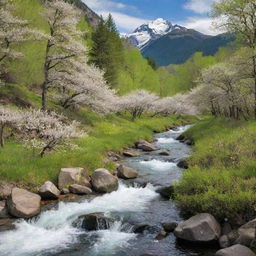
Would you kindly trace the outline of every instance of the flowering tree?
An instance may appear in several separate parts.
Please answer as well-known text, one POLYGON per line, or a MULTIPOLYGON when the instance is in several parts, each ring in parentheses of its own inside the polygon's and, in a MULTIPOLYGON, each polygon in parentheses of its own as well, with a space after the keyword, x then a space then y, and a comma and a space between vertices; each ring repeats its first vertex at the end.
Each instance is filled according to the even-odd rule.
POLYGON ((0 64, 4 60, 8 58, 18 58, 24 55, 20 52, 15 51, 12 46, 14 43, 18 43, 33 39, 36 40, 40 39, 43 35, 40 31, 35 30, 28 27, 28 21, 19 18, 12 13, 15 9, 14 5, 9 4, 5 1, 1 0, 0 3, 0 64))
POLYGON ((120 98, 120 102, 119 105, 121 110, 127 111, 131 113, 132 119, 133 120, 140 116, 145 112, 151 109, 153 105, 159 98, 156 94, 152 93, 143 90, 139 90, 127 95, 120 98))
POLYGON ((6 127, 14 127, 19 121, 21 117, 21 115, 20 111, 3 106, 0 106, 0 147, 4 147, 4 131, 6 127))
POLYGON ((26 143, 27 146, 40 149, 40 156, 43 157, 47 151, 51 151, 61 146, 69 145, 73 145, 69 143, 69 139, 74 138, 86 136, 79 129, 79 123, 75 121, 69 122, 65 120, 63 116, 59 116, 53 112, 49 113, 44 111, 32 109, 22 113, 22 117, 20 121, 16 124, 18 129, 23 135, 23 139, 26 143))
POLYGON ((44 17, 46 18, 50 28, 50 34, 47 41, 45 62, 44 63, 44 81, 41 87, 42 89, 42 109, 46 111, 47 103, 47 93, 50 88, 61 88, 65 90, 64 85, 70 82, 72 67, 69 66, 74 62, 68 61, 77 56, 85 56, 85 48, 82 42, 77 39, 81 36, 81 32, 77 30, 77 25, 79 21, 80 17, 78 10, 73 6, 61 0, 54 0, 52 1, 45 1, 46 12, 44 13, 44 17))

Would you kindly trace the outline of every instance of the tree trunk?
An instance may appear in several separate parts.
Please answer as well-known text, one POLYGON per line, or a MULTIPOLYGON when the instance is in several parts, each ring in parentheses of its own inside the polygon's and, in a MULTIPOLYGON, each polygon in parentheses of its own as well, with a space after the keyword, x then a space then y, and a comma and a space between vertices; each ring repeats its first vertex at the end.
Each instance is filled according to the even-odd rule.
POLYGON ((41 90, 42 88, 42 93, 41 98, 42 96, 41 100, 42 98, 42 110, 46 111, 47 107, 47 89, 45 81, 42 85, 41 90))
POLYGON ((256 56, 253 56, 253 68, 254 84, 254 117, 256 121, 256 56))
POLYGON ((3 149, 4 145, 4 125, 1 125, 0 130, 0 147, 2 147, 3 149))

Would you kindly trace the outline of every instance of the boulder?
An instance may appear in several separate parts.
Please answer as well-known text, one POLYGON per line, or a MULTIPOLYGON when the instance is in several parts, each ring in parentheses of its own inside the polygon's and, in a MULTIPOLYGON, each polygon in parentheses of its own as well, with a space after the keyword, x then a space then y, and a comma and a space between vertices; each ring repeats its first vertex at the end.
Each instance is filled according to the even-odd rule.
POLYGON ((161 240, 167 237, 168 235, 168 233, 164 230, 160 231, 160 233, 154 238, 157 240, 161 240))
POLYGON ((179 223, 177 227, 174 232, 174 233, 177 238, 191 242, 202 243, 210 243, 215 242, 220 238, 221 232, 221 228, 219 224, 216 220, 212 215, 206 213, 202 213, 192 217, 189 219, 183 222, 179 223))
POLYGON ((157 190, 156 192, 160 194, 162 197, 167 199, 174 198, 174 188, 172 185, 168 187, 164 187, 157 190))
POLYGON ((164 156, 169 156, 170 154, 170 152, 166 151, 161 151, 159 154, 159 155, 164 156))
POLYGON ((62 196, 63 195, 66 195, 70 193, 69 189, 67 188, 63 188, 61 191, 62 196))
POLYGON ((90 180, 90 178, 88 174, 84 168, 62 168, 59 174, 58 181, 58 186, 61 191, 64 188, 66 188, 73 184, 77 184, 89 187, 91 187, 90 180))
POLYGON ((137 152, 133 150, 128 149, 123 151, 123 155, 129 157, 138 157, 140 154, 137 152))
POLYGON ((38 194, 32 193, 24 189, 17 188, 13 188, 11 194, 8 198, 7 202, 8 210, 11 215, 15 217, 24 218, 30 218, 35 216, 39 214, 40 212, 40 206, 41 198, 38 194))
POLYGON ((92 176, 92 183, 94 190, 100 193, 109 193, 118 189, 118 181, 117 177, 113 176, 108 170, 101 168, 103 169, 99 169, 95 170, 92 176))
POLYGON ((174 232, 174 231, 178 225, 176 222, 171 222, 169 223, 162 223, 162 226, 167 233, 169 233, 174 232))
POLYGON ((220 249, 221 248, 227 248, 231 246, 233 244, 231 244, 228 236, 226 235, 222 235, 219 240, 220 249))
POLYGON ((180 160, 182 161, 178 162, 177 166, 180 168, 184 169, 188 169, 189 167, 188 162, 185 160, 180 160))
POLYGON ((55 200, 59 198, 60 194, 60 192, 56 186, 50 181, 46 181, 40 188, 38 192, 42 199, 47 200, 55 200))
POLYGON ((142 149, 144 151, 149 152, 159 150, 159 148, 152 144, 144 140, 141 140, 135 143, 135 144, 138 149, 142 149))
POLYGON ((138 177, 138 172, 135 170, 131 168, 121 165, 120 164, 117 168, 117 176, 122 179, 134 179, 138 177))
POLYGON ((216 252, 216 256, 255 256, 255 254, 248 248, 242 245, 234 245, 234 246, 224 249, 222 249, 216 252))
POLYGON ((10 216, 8 213, 7 204, 6 206, 6 201, 0 201, 0 219, 7 218, 11 217, 10 216))
POLYGON ((9 197, 7 196, 10 196, 12 190, 15 186, 14 184, 8 183, 0 183, 0 200, 5 200, 9 197))
POLYGON ((150 225, 146 224, 136 224, 133 229, 134 233, 139 234, 141 234, 145 232, 143 231, 149 230, 151 228, 150 225))
POLYGON ((76 184, 72 184, 74 185, 69 186, 69 191, 74 194, 83 195, 87 195, 92 193, 92 190, 89 188, 88 187, 76 184))
POLYGON ((183 142, 186 144, 190 146, 192 146, 194 144, 192 140, 191 139, 187 139, 183 142))
POLYGON ((251 221, 242 226, 238 229, 238 237, 234 243, 235 244, 241 244, 248 247, 252 246, 255 239, 256 221, 256 219, 255 219, 251 221))
POLYGON ((114 220, 110 218, 104 216, 104 213, 93 213, 82 216, 80 216, 79 219, 82 219, 82 228, 87 230, 90 231, 102 230, 109 229, 110 225, 115 222, 114 221, 114 220))
POLYGON ((3 231, 11 230, 15 229, 15 227, 14 223, 16 219, 4 218, 6 219, 0 219, 0 232, 3 231))

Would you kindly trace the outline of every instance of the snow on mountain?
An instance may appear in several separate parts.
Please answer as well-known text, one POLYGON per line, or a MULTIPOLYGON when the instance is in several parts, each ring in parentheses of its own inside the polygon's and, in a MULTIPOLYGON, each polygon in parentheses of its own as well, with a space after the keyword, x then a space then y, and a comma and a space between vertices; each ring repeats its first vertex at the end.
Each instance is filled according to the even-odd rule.
POLYGON ((133 33, 129 34, 121 34, 122 38, 127 38, 132 44, 140 49, 142 49, 147 45, 153 40, 155 40, 177 29, 185 29, 185 28, 178 25, 173 26, 171 22, 168 21, 161 18, 159 18, 155 20, 142 25, 136 29, 133 33))

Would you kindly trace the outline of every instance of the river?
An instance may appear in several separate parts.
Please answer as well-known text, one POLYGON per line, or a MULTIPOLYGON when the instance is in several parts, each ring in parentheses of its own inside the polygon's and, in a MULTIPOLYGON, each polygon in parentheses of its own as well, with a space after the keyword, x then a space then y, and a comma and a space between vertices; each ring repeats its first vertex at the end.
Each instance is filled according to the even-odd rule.
POLYGON ((95 197, 86 197, 76 202, 61 202, 52 209, 43 211, 38 217, 30 221, 20 220, 16 222, 16 229, 0 233, 0 256, 94 256, 139 256, 145 254, 157 256, 187 256, 192 255, 211 256, 215 253, 210 249, 185 247, 177 243, 173 234, 158 242, 155 238, 161 229, 161 222, 182 221, 179 211, 173 202, 162 198, 156 191, 159 187, 168 186, 176 181, 181 177, 183 170, 177 167, 178 161, 190 155, 191 147, 175 139, 190 126, 184 126, 166 132, 155 135, 155 144, 162 150, 148 153, 143 153, 138 157, 124 159, 121 163, 139 170, 140 177, 132 181, 120 181, 118 190, 109 194, 95 197), (108 230, 101 230, 93 232, 88 232, 72 224, 82 214, 102 212, 116 220, 108 230), (131 223, 147 224, 151 226, 150 230, 140 234, 133 233, 133 227, 131 223), (159 152, 163 150, 170 150, 170 156, 160 156, 159 152))

